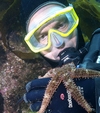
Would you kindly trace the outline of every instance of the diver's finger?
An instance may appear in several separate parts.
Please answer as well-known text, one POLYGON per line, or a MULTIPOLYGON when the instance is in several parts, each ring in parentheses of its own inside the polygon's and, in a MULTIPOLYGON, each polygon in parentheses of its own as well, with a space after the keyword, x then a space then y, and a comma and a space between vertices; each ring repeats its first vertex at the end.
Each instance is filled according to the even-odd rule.
POLYGON ((42 78, 40 79, 36 79, 31 81, 26 84, 26 90, 27 92, 34 89, 40 89, 46 87, 50 79, 51 78, 42 78))
POLYGON ((30 105, 30 109, 35 112, 39 111, 42 101, 39 101, 30 105))
POLYGON ((41 101, 43 99, 44 91, 45 93, 45 88, 41 88, 43 89, 34 90, 30 90, 32 91, 25 93, 27 94, 24 94, 23 98, 26 103, 30 102, 33 103, 37 101, 41 101))

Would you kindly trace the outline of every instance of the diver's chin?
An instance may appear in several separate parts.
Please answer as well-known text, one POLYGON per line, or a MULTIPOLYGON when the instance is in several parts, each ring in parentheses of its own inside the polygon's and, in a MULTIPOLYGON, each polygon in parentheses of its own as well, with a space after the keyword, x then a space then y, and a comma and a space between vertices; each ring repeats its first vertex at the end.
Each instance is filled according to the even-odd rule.
POLYGON ((50 58, 45 55, 44 56, 44 57, 54 62, 59 62, 60 61, 60 57, 59 56, 51 57, 50 58))
POLYGON ((50 59, 51 61, 55 62, 59 62, 60 61, 60 57, 58 55, 58 57, 50 59))
POLYGON ((61 59, 60 58, 58 55, 55 60, 55 62, 57 62, 61 59))

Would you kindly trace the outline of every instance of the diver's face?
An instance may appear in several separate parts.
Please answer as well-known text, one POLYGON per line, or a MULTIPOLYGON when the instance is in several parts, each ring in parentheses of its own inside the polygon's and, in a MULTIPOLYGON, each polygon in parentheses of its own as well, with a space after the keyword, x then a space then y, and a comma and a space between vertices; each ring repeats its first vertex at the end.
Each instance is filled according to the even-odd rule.
MULTIPOLYGON (((75 29, 73 33, 69 36, 68 37, 63 39, 65 41, 62 43, 63 44, 58 47, 53 46, 53 44, 52 44, 51 48, 45 51, 42 51, 41 54, 47 58, 48 58, 52 60, 59 61, 60 59, 58 55, 61 51, 65 49, 65 48, 72 47, 76 48, 77 32, 77 29, 75 29)), ((54 41, 57 43, 60 43, 58 42, 54 41)), ((62 36, 62 38, 63 38, 63 37, 62 36)))
MULTIPOLYGON (((59 59, 60 59, 58 55, 60 52, 66 48, 70 47, 74 47, 76 48, 77 33, 77 29, 76 29, 67 37, 61 37, 60 34, 58 39, 57 36, 58 35, 52 36, 51 37, 51 47, 47 50, 40 52, 43 56, 52 60, 59 61, 59 59)), ((68 27, 68 22, 67 18, 64 17, 66 16, 60 16, 60 17, 55 19, 52 21, 51 21, 38 29, 36 33, 34 34, 37 38, 37 39, 41 44, 45 44, 46 45, 48 41, 48 31, 51 29, 55 29, 64 33, 65 32, 67 31, 68 27)), ((31 20, 34 20, 35 24, 36 23, 42 20, 44 16, 45 19, 45 15, 47 15, 50 11, 51 13, 51 7, 53 11, 53 8, 56 6, 54 5, 50 5, 46 6, 41 9, 37 12, 36 13, 32 18, 30 21, 29 28, 29 32, 32 28, 31 24, 33 21, 31 20)), ((59 7, 61 7, 60 5, 59 7)))

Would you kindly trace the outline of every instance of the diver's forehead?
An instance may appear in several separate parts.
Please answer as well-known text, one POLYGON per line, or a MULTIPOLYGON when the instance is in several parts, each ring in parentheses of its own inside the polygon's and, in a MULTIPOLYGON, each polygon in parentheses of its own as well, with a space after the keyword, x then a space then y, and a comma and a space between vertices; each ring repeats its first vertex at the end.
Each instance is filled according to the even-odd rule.
POLYGON ((41 22, 52 15, 53 14, 55 14, 55 12, 59 11, 65 7, 59 6, 61 5, 52 4, 50 5, 48 5, 42 8, 35 13, 31 18, 29 22, 28 31, 29 32, 30 31, 34 28, 41 22))
POLYGON ((65 23, 65 21, 67 25, 68 21, 68 20, 65 15, 61 15, 61 16, 55 18, 47 22, 41 26, 37 29, 36 33, 39 33, 44 30, 47 31, 45 30, 49 31, 47 30, 54 28, 59 27, 59 25, 62 25, 60 24, 65 23), (62 22, 63 23, 61 23, 61 22, 62 22))

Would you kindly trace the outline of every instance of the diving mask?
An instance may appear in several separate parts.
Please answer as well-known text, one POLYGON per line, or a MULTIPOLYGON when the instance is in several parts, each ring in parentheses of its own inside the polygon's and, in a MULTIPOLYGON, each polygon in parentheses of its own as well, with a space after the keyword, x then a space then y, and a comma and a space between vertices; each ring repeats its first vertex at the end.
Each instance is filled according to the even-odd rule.
POLYGON ((46 50, 50 48, 52 44, 52 41, 57 43, 57 47, 63 43, 62 38, 67 38, 75 29, 78 25, 79 21, 79 19, 72 6, 67 6, 69 7, 64 8, 52 15, 47 18, 39 23, 39 25, 35 27, 26 35, 25 40, 25 41, 31 50, 36 53, 46 50), (48 26, 51 26, 53 27, 50 27, 48 30, 48 26), (44 30, 45 28, 46 29, 45 31, 47 32, 44 32, 44 30))

